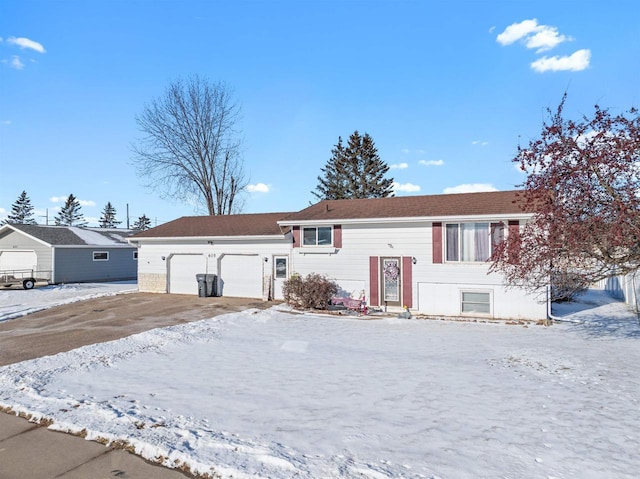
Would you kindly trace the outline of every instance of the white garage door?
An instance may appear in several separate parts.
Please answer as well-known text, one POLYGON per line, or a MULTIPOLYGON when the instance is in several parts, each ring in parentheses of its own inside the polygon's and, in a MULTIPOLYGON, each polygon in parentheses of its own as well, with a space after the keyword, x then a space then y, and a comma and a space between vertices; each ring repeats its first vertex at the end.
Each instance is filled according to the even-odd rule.
POLYGON ((35 251, 0 251, 0 270, 15 270, 36 269, 37 265, 37 256, 35 251))
POLYGON ((202 255, 175 254, 171 256, 169 260, 169 293, 180 294, 189 294, 198 295, 198 284, 196 278, 196 274, 201 274, 206 273, 206 258, 202 255))
POLYGON ((220 264, 220 283, 222 290, 222 295, 232 297, 262 298, 262 280, 263 262, 262 258, 258 256, 234 255, 226 255, 222 257, 220 264))

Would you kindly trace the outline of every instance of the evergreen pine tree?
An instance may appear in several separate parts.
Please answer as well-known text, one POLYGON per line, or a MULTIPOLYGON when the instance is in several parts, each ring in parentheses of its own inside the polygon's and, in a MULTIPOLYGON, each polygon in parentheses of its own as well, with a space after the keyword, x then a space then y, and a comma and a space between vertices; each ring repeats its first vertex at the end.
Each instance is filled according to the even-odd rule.
POLYGON ((133 225, 133 229, 143 231, 150 229, 151 225, 151 221, 144 213, 133 225))
POLYGON ((116 210, 109 201, 105 207, 100 218, 99 223, 100 228, 115 228, 122 222, 116 220, 116 210))
POLYGON ((26 191, 23 191, 12 206, 11 214, 4 220, 3 224, 36 224, 36 222, 33 218, 33 212, 34 208, 31 204, 30 198, 27 195, 26 191))
POLYGON ((380 198, 393 196, 393 178, 384 178, 389 169, 388 165, 380 159, 372 138, 366 133, 362 137, 356 130, 349 138, 347 146, 343 146, 341 137, 339 137, 338 142, 332 150, 332 156, 322 170, 323 175, 318 177, 318 187, 312 193, 320 200, 331 199, 380 198))
POLYGON ((87 225, 83 215, 80 211, 81 207, 80 203, 74 195, 70 194, 65 203, 65 204, 58 214, 55 219, 55 224, 58 226, 78 226, 82 227, 87 225))

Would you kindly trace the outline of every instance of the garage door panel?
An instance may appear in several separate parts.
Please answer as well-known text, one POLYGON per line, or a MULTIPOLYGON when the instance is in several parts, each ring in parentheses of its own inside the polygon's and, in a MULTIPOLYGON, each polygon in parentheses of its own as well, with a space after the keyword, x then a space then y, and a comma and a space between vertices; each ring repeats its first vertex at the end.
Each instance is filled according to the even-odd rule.
POLYGON ((258 298, 262 298, 262 286, 263 262, 261 257, 253 255, 226 255, 221 259, 220 266, 220 280, 221 292, 223 296, 235 297, 258 298))
POLYGON ((37 268, 37 255, 35 251, 2 251, 0 254, 0 270, 23 270, 27 269, 29 270, 37 268))
POLYGON ((169 262, 169 292, 175 294, 189 294, 198 295, 198 284, 196 278, 196 274, 201 274, 206 273, 206 258, 202 255, 177 254, 170 257, 169 262))

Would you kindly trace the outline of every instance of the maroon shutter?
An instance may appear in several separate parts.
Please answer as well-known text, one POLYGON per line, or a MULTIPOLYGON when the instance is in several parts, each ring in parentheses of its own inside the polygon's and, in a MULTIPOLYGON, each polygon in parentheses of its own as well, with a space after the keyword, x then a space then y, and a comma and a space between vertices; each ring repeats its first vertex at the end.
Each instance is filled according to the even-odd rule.
POLYGON ((370 269, 370 291, 368 304, 372 306, 379 306, 379 287, 378 283, 379 279, 379 259, 375 256, 371 256, 369 261, 370 269))
POLYGON ((519 220, 509 220, 508 222, 509 234, 518 234, 519 232, 519 226, 520 224, 519 220))
POLYGON ((333 239, 335 248, 342 248, 342 230, 341 225, 334 225, 333 227, 333 231, 334 237, 333 239))
POLYGON ((413 264, 412 261, 412 257, 402 257, 402 293, 403 305, 409 308, 413 307, 412 306, 412 268, 413 264))
POLYGON ((432 225, 432 249, 433 263, 443 263, 443 249, 442 222, 434 222, 432 225))
POLYGON ((295 248, 300 247, 300 227, 298 226, 293 226, 292 231, 293 243, 293 247, 295 248))

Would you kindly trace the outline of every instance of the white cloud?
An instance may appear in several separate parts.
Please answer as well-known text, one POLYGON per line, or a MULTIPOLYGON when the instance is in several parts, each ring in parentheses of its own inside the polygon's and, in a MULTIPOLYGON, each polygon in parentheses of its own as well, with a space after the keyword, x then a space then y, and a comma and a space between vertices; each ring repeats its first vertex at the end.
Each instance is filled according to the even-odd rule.
POLYGON ((409 165, 405 162, 401 162, 403 163, 389 165, 391 169, 407 169, 409 165))
POLYGON ((548 25, 539 25, 537 19, 531 19, 510 25, 501 33, 496 37, 496 41, 504 46, 509 45, 521 40, 528 49, 536 49, 536 53, 540 53, 554 48, 562 42, 574 40, 570 37, 559 33, 557 27, 548 25))
POLYGON ((473 184, 463 184, 456 186, 452 187, 448 187, 443 190, 443 193, 448 194, 461 193, 482 192, 486 192, 497 191, 497 188, 490 184, 477 183, 473 184))
POLYGON ((581 71, 587 69, 590 63, 591 53, 589 49, 581 49, 568 56, 563 56, 543 57, 531 63, 531 68, 540 73, 548 71, 581 71))
POLYGON ((37 42, 24 37, 12 37, 7 38, 6 42, 9 44, 15 45, 23 49, 30 49, 36 51, 40 53, 45 53, 46 51, 43 46, 43 45, 37 42))
POLYGON ((538 27, 538 23, 537 19, 533 19, 529 20, 525 20, 519 23, 514 23, 508 26, 502 33, 498 34, 496 41, 502 45, 509 45, 537 31, 538 27))
POLYGON ((91 207, 96 206, 96 205, 95 201, 89 200, 78 200, 80 205, 82 206, 86 206, 91 207))
POLYGON ((417 185, 410 183, 401 184, 397 182, 393 182, 393 188, 394 192, 417 192, 421 190, 421 187, 417 185))
POLYGON ((258 193, 268 193, 270 190, 269 186, 263 183, 257 183, 255 184, 251 184, 247 185, 246 190, 251 193, 257 192, 258 193))
POLYGON ((4 210, 6 209, 0 207, 0 220, 2 220, 6 218, 7 216, 7 210, 4 210))
POLYGON ((24 68, 24 64, 19 57, 14 55, 11 59, 10 64, 11 67, 17 70, 21 70, 24 68))
POLYGON ((486 146, 490 143, 487 141, 473 140, 472 143, 473 145, 486 146))
POLYGON ((444 165, 444 161, 440 159, 438 160, 421 160, 420 159, 419 164, 426 166, 440 166, 444 165))
POLYGON ((402 150, 401 148, 401 152, 404 154, 409 154, 410 152, 411 151, 407 148, 403 148, 402 150))
POLYGON ((535 53, 538 53, 549 50, 555 47, 565 41, 571 40, 571 38, 564 35, 559 34, 556 27, 546 26, 541 26, 541 29, 536 33, 528 38, 526 42, 526 47, 530 49, 537 49, 535 53))

